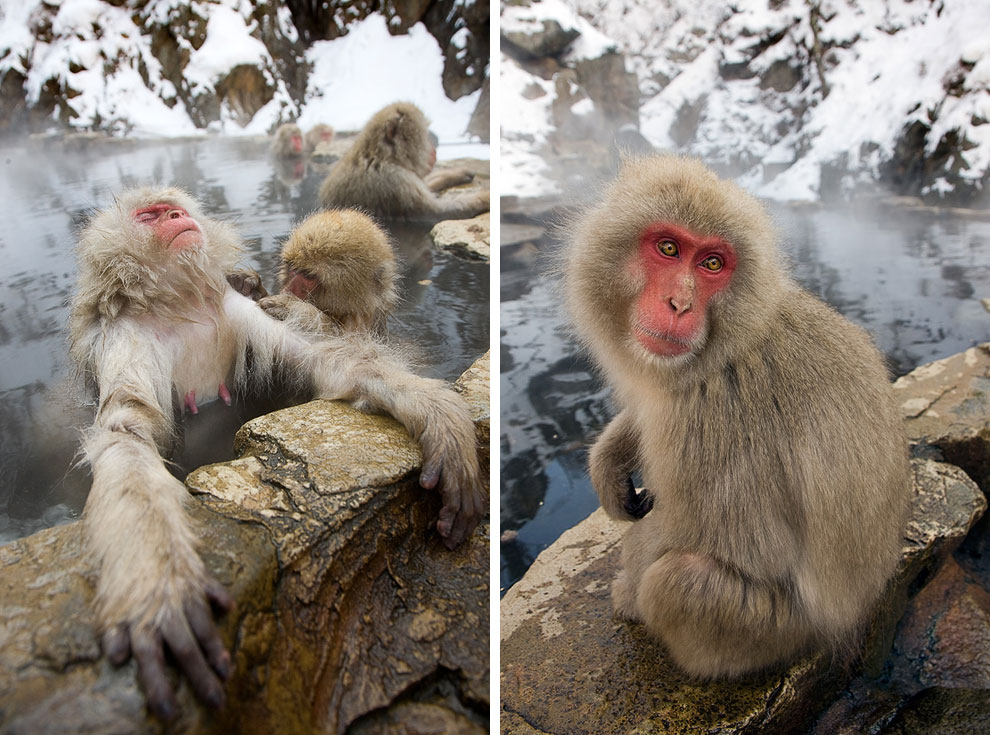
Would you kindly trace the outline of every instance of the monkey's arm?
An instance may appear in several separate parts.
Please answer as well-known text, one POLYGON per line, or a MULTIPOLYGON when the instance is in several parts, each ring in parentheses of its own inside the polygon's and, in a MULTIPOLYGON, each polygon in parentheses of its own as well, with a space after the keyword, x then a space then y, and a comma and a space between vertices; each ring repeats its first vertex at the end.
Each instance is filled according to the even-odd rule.
POLYGON ((470 172, 467 168, 458 167, 452 168, 435 170, 426 176, 424 180, 427 186, 432 192, 437 193, 454 186, 470 183, 474 178, 474 174, 470 172))
POLYGON ((402 423, 422 447, 423 459, 420 481, 422 488, 439 488, 443 504, 436 527, 448 548, 454 548, 469 536, 487 509, 485 489, 479 468, 474 426, 463 400, 443 381, 423 378, 414 374, 386 347, 365 334, 345 333, 310 339, 267 317, 258 306, 231 292, 225 300, 225 308, 239 334, 244 335, 251 349, 256 373, 268 375, 277 360, 311 380, 317 397, 355 401, 388 413, 402 423))
POLYGON ((99 621, 104 632, 103 649, 109 660, 119 666, 133 653, 150 710, 164 720, 176 715, 176 703, 166 671, 164 652, 167 645, 199 698, 215 708, 224 704, 223 680, 229 673, 231 661, 215 626, 209 604, 228 611, 234 602, 220 585, 209 577, 196 550, 196 538, 184 508, 188 495, 185 486, 167 471, 157 450, 172 431, 170 354, 168 348, 148 335, 148 330, 123 318, 106 328, 103 334, 93 339, 93 361, 100 392, 98 414, 84 442, 84 453, 94 477, 83 518, 88 545, 100 568, 96 599, 99 621))
POLYGON ((589 469, 593 486, 599 496, 602 507, 611 518, 625 521, 636 520, 645 516, 653 508, 653 497, 646 491, 636 494, 630 474, 639 464, 638 454, 639 436, 629 411, 623 411, 612 420, 592 447, 589 456, 589 469))
POLYGON ((411 213, 413 217, 420 215, 429 218, 462 218, 475 216, 490 210, 490 191, 476 191, 438 196, 430 188, 425 181, 412 172, 395 166, 395 177, 401 177, 401 187, 405 192, 404 196, 416 204, 411 213))
POLYGON ((329 334, 340 330, 335 322, 314 305, 297 297, 290 293, 282 293, 263 298, 258 303, 260 307, 266 314, 274 319, 284 322, 292 329, 313 335, 324 334, 329 334))

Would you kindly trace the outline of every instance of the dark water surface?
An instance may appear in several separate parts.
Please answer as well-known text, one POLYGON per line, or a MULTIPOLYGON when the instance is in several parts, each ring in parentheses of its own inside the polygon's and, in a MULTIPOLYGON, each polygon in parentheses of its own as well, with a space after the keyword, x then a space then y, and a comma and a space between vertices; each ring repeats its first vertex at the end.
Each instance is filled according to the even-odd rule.
MULTIPOLYGON (((207 138, 181 141, 32 141, 0 148, 0 426, 0 543, 78 517, 89 489, 88 471, 72 467, 81 429, 93 420, 92 400, 71 377, 67 356, 66 322, 75 276, 73 249, 76 232, 94 210, 110 203, 113 193, 130 186, 159 183, 181 185, 202 202, 209 214, 232 221, 244 240, 244 264, 257 270, 268 288, 273 289, 279 248, 293 226, 316 208, 316 194, 325 171, 299 165, 275 169, 267 157, 267 139, 207 138)), ((489 347, 489 266, 432 249, 427 226, 390 226, 402 267, 402 302, 389 326, 394 341, 413 343, 421 374, 453 380, 489 347)), ((184 421, 184 449, 178 458, 182 470, 232 457, 233 434, 243 421, 276 406, 272 401, 237 402, 233 408, 212 403, 184 421)))
MULTIPOLYGON (((950 213, 855 209, 775 208, 774 215, 785 235, 785 250, 791 258, 795 279, 856 323, 868 329, 888 358, 892 374, 899 376, 924 363, 990 340, 990 316, 979 301, 990 296, 990 219, 974 219, 950 213)), ((559 297, 543 274, 548 252, 558 247, 547 238, 501 250, 501 526, 505 540, 501 545, 501 588, 503 592, 523 575, 538 553, 599 506, 586 474, 586 446, 613 415, 606 391, 566 332, 559 297)))

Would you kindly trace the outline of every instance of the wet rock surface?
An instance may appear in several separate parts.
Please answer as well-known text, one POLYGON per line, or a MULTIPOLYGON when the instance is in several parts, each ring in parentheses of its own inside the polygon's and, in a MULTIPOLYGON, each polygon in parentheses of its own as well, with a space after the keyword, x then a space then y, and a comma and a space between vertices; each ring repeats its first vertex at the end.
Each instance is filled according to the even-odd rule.
MULTIPOLYGON (((988 585, 957 559, 973 557, 972 538, 980 535, 986 502, 982 490, 961 468, 930 458, 939 451, 920 452, 912 462, 915 486, 912 518, 905 532, 902 561, 891 592, 863 641, 862 651, 847 657, 812 654, 783 671, 769 672, 734 682, 701 684, 687 679, 667 660, 663 647, 640 626, 613 617, 609 587, 619 567, 621 528, 599 510, 543 552, 521 581, 508 590, 501 604, 501 732, 512 735, 650 732, 787 733, 956 732, 936 729, 956 719, 980 730, 990 699, 981 693, 987 672, 986 637, 990 632, 988 585)), ((947 425, 965 433, 980 413, 961 396, 971 393, 985 349, 950 358, 952 369, 924 366, 905 378, 897 390, 912 407, 914 418, 936 405, 954 418, 947 425), (949 382, 938 388, 921 384, 934 375, 943 375, 949 382), (971 409, 947 410, 954 389, 959 393, 953 404, 971 409)), ((908 416, 909 431, 917 439, 921 431, 908 416)))
MULTIPOLYGON (((340 403, 317 401, 256 419, 238 433, 241 458, 192 472, 186 482, 195 496, 189 507, 202 533, 202 553, 211 572, 234 594, 238 607, 220 623, 235 666, 227 687, 228 705, 221 713, 209 713, 195 702, 184 683, 179 686, 180 719, 166 729, 178 733, 435 732, 439 722, 450 732, 481 732, 489 716, 489 527, 486 521, 457 551, 446 551, 434 529, 440 498, 418 486, 419 447, 393 418, 364 414, 340 403), (408 729, 394 729, 408 718, 408 729)), ((41 532, 0 548, 0 733, 154 733, 166 730, 147 715, 132 662, 116 670, 101 658, 92 607, 96 573, 84 554, 79 522, 41 532)), ((467 399, 476 424, 484 464, 488 466, 488 355, 466 372, 456 387, 467 399)))
POLYGON ((488 261, 490 257, 490 213, 485 213, 467 220, 450 220, 439 223, 433 227, 430 234, 435 245, 439 248, 452 251, 464 257, 480 260, 488 261))

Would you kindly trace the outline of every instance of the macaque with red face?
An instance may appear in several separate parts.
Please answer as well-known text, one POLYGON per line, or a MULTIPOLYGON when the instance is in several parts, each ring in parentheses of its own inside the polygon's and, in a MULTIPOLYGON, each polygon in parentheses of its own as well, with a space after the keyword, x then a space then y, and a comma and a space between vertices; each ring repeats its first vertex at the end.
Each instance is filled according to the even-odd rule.
POLYGON ((611 385, 620 411, 591 448, 590 477, 605 511, 616 520, 630 522, 623 538, 623 567, 612 587, 616 613, 642 623, 665 644, 674 661, 686 672, 700 678, 732 677, 784 663, 810 648, 847 646, 869 617, 897 566, 911 490, 905 440, 882 358, 865 333, 794 283, 776 246, 777 236, 766 212, 753 198, 693 160, 667 156, 627 159, 601 200, 576 220, 563 269, 567 301, 576 329, 611 385), (640 470, 646 490, 637 493, 629 476, 640 470))
POLYGON ((474 192, 438 197, 436 192, 471 180, 472 175, 464 169, 441 172, 429 177, 436 163, 436 148, 431 139, 426 119, 421 110, 411 103, 399 102, 383 108, 367 123, 352 146, 331 170, 321 186, 319 197, 322 205, 327 208, 359 208, 381 217, 426 220, 474 216, 489 210, 489 192, 474 192))
POLYGON ((320 144, 328 144, 332 141, 334 134, 334 129, 329 125, 320 123, 316 125, 306 132, 303 141, 303 145, 306 155, 311 155, 320 144))
POLYGON ((302 132, 298 125, 291 123, 284 123, 276 130, 271 149, 273 155, 277 158, 299 158, 303 156, 304 152, 304 142, 302 132))
POLYGON ((232 664, 215 626, 213 613, 230 609, 233 600, 208 573, 196 550, 196 537, 184 508, 189 493, 162 462, 175 434, 174 415, 217 399, 229 404, 233 393, 265 388, 275 375, 318 397, 351 400, 391 414, 411 430, 424 449, 420 485, 439 490, 444 501, 436 527, 444 543, 452 548, 465 540, 485 511, 485 491, 478 465, 474 428, 463 401, 445 383, 412 375, 400 359, 363 333, 306 335, 268 317, 256 302, 227 283, 241 251, 238 238, 229 226, 206 216, 198 203, 178 188, 156 188, 125 191, 110 208, 96 214, 80 236, 78 287, 71 307, 71 352, 75 362, 99 391, 99 409, 82 447, 94 479, 83 517, 87 542, 100 570, 95 599, 107 657, 118 664, 133 654, 150 709, 164 720, 176 715, 175 697, 167 674, 164 653, 169 650, 200 700, 214 708, 224 704, 223 682, 232 664))

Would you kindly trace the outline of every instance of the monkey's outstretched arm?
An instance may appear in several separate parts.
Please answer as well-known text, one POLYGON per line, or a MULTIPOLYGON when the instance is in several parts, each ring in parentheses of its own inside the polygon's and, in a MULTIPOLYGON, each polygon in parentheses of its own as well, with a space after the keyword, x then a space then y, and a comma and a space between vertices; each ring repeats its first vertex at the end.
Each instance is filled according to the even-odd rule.
POLYGON ((454 186, 470 183, 474 178, 474 174, 470 172, 467 168, 459 167, 453 168, 435 170, 426 176, 424 180, 427 186, 432 192, 437 193, 454 186))
POLYGON ((628 411, 623 411, 612 420, 592 447, 589 456, 589 469, 593 486, 606 513, 614 519, 629 521, 644 517, 653 508, 653 497, 646 491, 636 494, 630 475, 638 466, 638 454, 639 436, 634 423, 628 411))
POLYGON ((425 182, 413 173, 399 168, 404 179, 403 187, 409 191, 409 195, 419 200, 418 210, 427 218, 462 218, 475 216, 490 210, 490 193, 486 191, 473 191, 462 193, 455 193, 443 196, 437 196, 425 182))
POLYGON ((253 367, 261 375, 269 375, 277 361, 311 381, 317 397, 357 401, 389 414, 402 423, 422 447, 423 457, 420 484, 426 489, 439 488, 443 504, 436 527, 448 548, 455 548, 469 536, 488 508, 479 468, 474 426, 463 400, 442 381, 418 377, 383 345, 360 333, 339 334, 317 339, 294 332, 282 323, 268 318, 258 306, 231 292, 225 300, 225 307, 238 333, 248 340, 254 359, 253 367))
POLYGON ((84 454, 92 469, 93 481, 83 518, 89 548, 99 566, 96 607, 104 636, 104 652, 112 663, 120 665, 133 653, 150 710, 161 719, 171 719, 177 712, 175 698, 165 670, 164 647, 169 647, 200 700, 216 708, 225 702, 222 681, 230 672, 230 658, 215 627, 210 603, 222 610, 231 609, 234 600, 208 575, 196 550, 196 537, 183 507, 188 497, 185 486, 166 470, 158 450, 172 431, 171 392, 171 355, 163 344, 126 319, 120 319, 93 340, 93 360, 100 393, 98 414, 84 442, 84 454))

